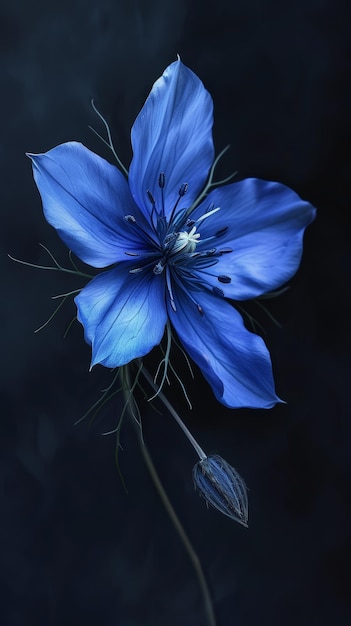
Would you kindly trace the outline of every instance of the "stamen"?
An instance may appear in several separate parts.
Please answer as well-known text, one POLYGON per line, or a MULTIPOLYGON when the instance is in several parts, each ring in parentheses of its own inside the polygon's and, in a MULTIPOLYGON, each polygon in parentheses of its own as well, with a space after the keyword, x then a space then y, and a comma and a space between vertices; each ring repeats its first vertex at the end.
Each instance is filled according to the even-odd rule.
POLYGON ((166 257, 164 257, 154 266, 153 271, 154 274, 157 275, 161 274, 164 269, 165 266, 167 261, 166 257))
POLYGON ((166 249, 170 247, 170 244, 174 242, 177 238, 178 237, 178 233, 176 232, 170 232, 165 238, 163 244, 166 249))
POLYGON ((228 231, 229 227, 227 226, 219 230, 215 233, 215 236, 218 237, 224 234, 228 231))
POLYGON ((231 278, 225 275, 219 275, 217 278, 219 282, 226 284, 232 283, 231 282, 231 278))
POLYGON ((143 240, 148 244, 151 244, 153 248, 154 247, 158 245, 156 241, 140 226, 136 219, 133 215, 125 215, 123 219, 129 224, 132 224, 136 229, 140 235, 143 240))
POLYGON ((222 248, 218 250, 218 253, 221 254, 225 254, 233 252, 233 249, 228 247, 229 248, 222 248))
MULTIPOLYGON (((163 172, 162 171, 159 175, 158 183, 161 190, 161 214, 164 218, 165 214, 165 206, 164 197, 165 177, 165 173, 163 172)), ((153 207, 153 211, 155 208, 155 204, 153 207)))
MULTIPOLYGON (((195 291, 201 291, 201 288, 199 288, 199 282, 197 277, 192 276, 192 274, 185 271, 183 267, 180 267, 182 276, 187 276, 188 280, 192 281, 192 285, 195 291)), ((186 295, 195 305, 200 315, 202 316, 204 315, 204 311, 200 304, 196 301, 192 294, 192 290, 187 290, 186 295)), ((183 289, 183 283, 178 275, 178 272, 174 272, 172 275, 176 283, 183 289)))
POLYGON ((134 274, 142 272, 145 268, 146 267, 137 267, 139 268, 134 268, 130 270, 129 269, 129 273, 134 274))
POLYGON ((176 312, 176 306, 174 300, 172 289, 170 272, 169 267, 166 267, 166 283, 169 296, 170 300, 171 306, 174 312, 176 312))
MULTIPOLYGON (((186 214, 187 210, 186 209, 182 209, 180 210, 179 210, 174 219, 172 222, 172 227, 174 231, 177 231, 181 229, 184 225, 184 218, 186 214)), ((187 228, 191 226, 186 223, 187 228)))
POLYGON ((171 223, 175 214, 175 212, 180 200, 180 198, 184 196, 188 188, 188 183, 183 183, 180 188, 179 191, 179 196, 174 206, 169 219, 169 223, 171 223))
POLYGON ((216 286, 212 287, 213 294, 214 293, 219 296, 224 297, 224 293, 222 289, 216 286))
POLYGON ((145 256, 149 256, 153 257, 151 261, 148 262, 141 266, 133 268, 129 270, 129 273, 134 274, 142 272, 151 268, 153 268, 154 273, 157 274, 161 273, 163 269, 166 262, 165 258, 163 258, 155 264, 155 263, 157 259, 157 256, 155 260, 155 253, 153 252, 151 253, 147 253, 143 255, 145 260, 145 256))
MULTIPOLYGON (((191 256, 192 259, 202 259, 214 256, 217 256, 217 249, 215 248, 211 249, 209 249, 204 251, 198 252, 194 252, 191 256)), ((218 261, 217 259, 216 264, 218 261)))
POLYGON ((200 253, 197 257, 196 253, 193 253, 184 258, 182 265, 183 267, 188 266, 193 267, 196 271, 200 271, 203 273, 208 274, 211 276, 215 275, 211 272, 205 272, 204 269, 209 268, 217 264, 219 260, 215 255, 211 256, 207 256, 200 253))
POLYGON ((179 191, 179 196, 182 197, 184 196, 187 191, 188 187, 188 183, 183 183, 180 188, 179 191))
POLYGON ((155 200, 150 190, 147 190, 147 195, 149 200, 154 207, 155 205, 155 200))

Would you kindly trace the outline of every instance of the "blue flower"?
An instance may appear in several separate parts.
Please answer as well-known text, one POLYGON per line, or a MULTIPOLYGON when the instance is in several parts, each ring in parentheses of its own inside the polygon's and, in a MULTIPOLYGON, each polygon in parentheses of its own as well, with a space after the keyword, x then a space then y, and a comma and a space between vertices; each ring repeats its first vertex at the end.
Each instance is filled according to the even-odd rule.
POLYGON ((35 180, 41 195, 46 219, 57 231, 67 246, 84 262, 96 268, 110 268, 95 277, 75 299, 86 340, 92 347, 92 365, 99 363, 111 368, 123 365, 143 356, 161 342, 168 319, 186 350, 200 368, 218 400, 228 407, 272 407, 279 399, 275 392, 270 357, 263 340, 246 329, 241 316, 226 299, 241 301, 272 291, 292 277, 301 261, 303 230, 314 219, 315 209, 284 185, 257 179, 248 179, 212 190, 200 203, 196 201, 204 188, 214 159, 212 134, 213 114, 212 99, 197 76, 178 60, 170 65, 154 85, 132 128, 131 135, 133 155, 127 180, 119 170, 80 144, 73 142, 62 144, 44 154, 31 155, 35 180))

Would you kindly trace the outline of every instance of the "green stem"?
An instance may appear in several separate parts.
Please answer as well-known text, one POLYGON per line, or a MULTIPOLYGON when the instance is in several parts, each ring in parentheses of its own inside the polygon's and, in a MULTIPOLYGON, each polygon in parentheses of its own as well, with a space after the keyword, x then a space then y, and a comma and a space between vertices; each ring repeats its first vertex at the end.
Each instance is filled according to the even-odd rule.
POLYGON ((140 439, 140 447, 146 465, 152 480, 163 504, 186 550, 195 570, 199 583, 203 597, 205 610, 209 626, 216 626, 216 621, 212 603, 210 593, 202 567, 199 558, 192 545, 162 485, 150 455, 145 444, 140 439))
MULTIPOLYGON (((193 565, 200 587, 202 593, 208 626, 216 626, 216 621, 210 593, 204 573, 199 558, 192 545, 175 511, 161 482, 156 469, 144 441, 141 429, 134 418, 132 408, 130 407, 130 414, 134 425, 138 432, 140 447, 145 463, 158 494, 184 546, 193 565)), ((158 396, 178 422, 184 426, 183 431, 191 435, 182 422, 179 417, 161 391, 158 396)), ((130 388, 130 379, 128 365, 125 369, 127 388, 125 392, 130 402, 134 399, 127 393, 130 388)), ((148 382, 155 389, 156 387, 150 374, 142 366, 141 371, 148 382)), ((206 456, 199 446, 196 444, 203 454, 206 456)))

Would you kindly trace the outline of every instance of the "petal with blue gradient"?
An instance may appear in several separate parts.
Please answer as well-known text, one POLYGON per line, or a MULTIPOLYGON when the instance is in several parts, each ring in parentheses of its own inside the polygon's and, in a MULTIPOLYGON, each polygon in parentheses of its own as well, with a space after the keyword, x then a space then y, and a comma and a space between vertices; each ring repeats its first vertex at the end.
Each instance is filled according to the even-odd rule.
POLYGON ((160 172, 165 173, 164 201, 165 215, 169 217, 178 196, 179 189, 183 183, 188 183, 188 190, 185 198, 181 200, 180 208, 189 207, 203 187, 213 161, 214 153, 212 136, 213 114, 212 98, 196 75, 178 60, 170 65, 152 87, 151 91, 132 128, 131 135, 133 155, 129 173, 129 183, 134 199, 145 215, 150 215, 151 207, 146 190, 150 190, 156 202, 157 210, 162 211, 162 193, 158 183, 160 172))
POLYGON ((33 174, 41 196, 46 219, 57 231, 67 246, 84 262, 95 267, 106 267, 118 261, 126 260, 126 252, 130 251, 142 254, 145 249, 145 245, 123 218, 126 214, 140 215, 139 219, 143 219, 134 203, 130 193, 127 181, 118 169, 77 142, 70 142, 60 145, 44 154, 28 155, 33 163, 33 174))
POLYGON ((92 366, 98 363, 112 368, 126 364, 132 360, 146 355, 152 348, 160 343, 163 335, 167 317, 165 302, 165 284, 163 276, 156 276, 151 272, 130 274, 123 264, 96 277, 85 287, 75 299, 78 311, 78 319, 84 327, 85 339, 92 347, 92 366))
POLYGON ((249 299, 275 289, 282 285, 294 275, 299 266, 303 249, 303 236, 305 228, 313 221, 316 212, 313 206, 299 197, 295 192, 282 184, 256 179, 245 180, 214 190, 191 217, 197 219, 211 202, 221 210, 198 225, 202 240, 228 226, 227 232, 214 240, 209 244, 203 243, 204 248, 211 246, 218 248, 225 247, 232 248, 233 252, 221 256, 218 263, 208 271, 213 276, 198 274, 213 286, 221 287, 227 297, 239 300, 249 299), (226 275, 231 278, 230 284, 220 284, 217 279, 217 275, 226 275))
POLYGON ((245 328, 241 315, 225 300, 205 291, 197 291, 192 294, 203 311, 202 315, 192 299, 185 292, 178 285, 174 290, 176 309, 175 313, 169 305, 168 314, 180 340, 188 353, 202 371, 205 378, 211 386, 216 398, 227 407, 270 408, 280 401, 275 392, 270 356, 262 339, 245 328))

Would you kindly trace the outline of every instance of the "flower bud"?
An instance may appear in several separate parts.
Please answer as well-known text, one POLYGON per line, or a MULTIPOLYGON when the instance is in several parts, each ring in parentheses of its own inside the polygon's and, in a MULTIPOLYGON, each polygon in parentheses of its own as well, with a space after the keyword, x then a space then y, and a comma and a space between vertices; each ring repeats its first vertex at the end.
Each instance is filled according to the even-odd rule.
POLYGON ((215 508, 232 519, 247 527, 248 515, 248 501, 245 483, 236 470, 218 455, 212 455, 199 461, 193 468, 193 475, 194 485, 205 499, 207 505, 210 504, 215 508))

